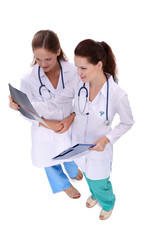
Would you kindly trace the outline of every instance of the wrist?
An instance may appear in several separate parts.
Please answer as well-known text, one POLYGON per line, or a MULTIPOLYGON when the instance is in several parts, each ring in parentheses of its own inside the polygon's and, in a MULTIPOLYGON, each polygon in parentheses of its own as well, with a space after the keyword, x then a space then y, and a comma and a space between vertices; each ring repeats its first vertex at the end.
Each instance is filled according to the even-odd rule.
POLYGON ((106 144, 111 141, 105 136, 104 139, 105 144, 106 144))
POLYGON ((72 117, 74 119, 76 115, 75 111, 74 113, 73 111, 70 115, 70 117, 72 117))
POLYGON ((46 128, 49 129, 48 122, 46 119, 42 118, 42 119, 47 125, 48 126, 45 125, 41 122, 39 122, 39 128, 41 126, 46 128))

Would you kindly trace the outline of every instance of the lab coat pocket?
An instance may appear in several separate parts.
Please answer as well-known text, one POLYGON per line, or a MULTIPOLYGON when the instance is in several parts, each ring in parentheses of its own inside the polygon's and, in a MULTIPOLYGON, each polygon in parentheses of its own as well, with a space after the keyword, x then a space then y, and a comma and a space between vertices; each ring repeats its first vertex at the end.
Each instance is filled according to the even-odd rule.
POLYGON ((87 165, 86 170, 88 174, 89 177, 90 175, 90 178, 95 180, 107 178, 110 174, 110 167, 112 160, 112 146, 107 144, 105 150, 101 152, 95 151, 90 151, 90 152, 87 157, 87 165))
POLYGON ((91 155, 89 156, 93 159, 102 160, 104 160, 102 159, 112 161, 113 147, 111 143, 108 143, 105 148, 104 151, 91 151, 91 155))
POLYGON ((44 127, 40 127, 34 126, 32 124, 32 139, 33 141, 42 142, 47 142, 52 141, 53 137, 53 134, 55 134, 53 131, 48 129, 44 127))

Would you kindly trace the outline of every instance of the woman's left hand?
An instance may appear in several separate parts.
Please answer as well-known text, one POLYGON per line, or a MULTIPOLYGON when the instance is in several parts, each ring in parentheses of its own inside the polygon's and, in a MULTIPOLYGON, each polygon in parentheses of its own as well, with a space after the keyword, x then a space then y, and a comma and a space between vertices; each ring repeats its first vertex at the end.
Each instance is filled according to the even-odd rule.
POLYGON ((108 138, 105 136, 101 138, 94 142, 93 144, 97 144, 95 146, 90 148, 89 150, 102 151, 104 150, 107 143, 110 142, 108 138))
POLYGON ((62 125, 63 125, 63 128, 59 131, 55 132, 57 133, 61 133, 59 134, 66 132, 69 128, 73 121, 74 121, 75 113, 73 113, 70 115, 71 116, 61 121, 57 124, 57 126, 62 125))

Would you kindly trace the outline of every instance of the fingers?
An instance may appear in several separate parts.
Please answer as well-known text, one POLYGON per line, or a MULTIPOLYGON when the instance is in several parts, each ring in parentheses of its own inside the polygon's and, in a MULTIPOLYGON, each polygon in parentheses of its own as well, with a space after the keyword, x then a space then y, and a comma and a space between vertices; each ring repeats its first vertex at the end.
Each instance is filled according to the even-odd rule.
POLYGON ((58 127, 63 125, 62 121, 61 121, 57 123, 56 126, 58 127))
POLYGON ((57 133, 61 134, 67 131, 69 129, 67 128, 63 125, 63 128, 57 132, 57 133))
POLYGON ((64 130, 64 128, 61 130, 56 132, 59 134, 61 134, 65 132, 67 130, 64 130))
MULTIPOLYGON (((89 148, 90 151, 95 150, 96 151, 97 150, 97 146, 96 145, 93 147, 89 148)), ((95 144, 95 143, 94 142, 94 144, 95 144)))
POLYGON ((11 109, 18 110, 19 109, 19 105, 15 103, 11 97, 10 95, 9 98, 9 106, 11 109))
POLYGON ((57 124, 56 127, 56 129, 54 129, 55 133, 61 133, 62 130, 63 132, 64 126, 63 124, 57 124))
POLYGON ((69 129, 69 125, 67 124, 65 120, 60 121, 57 125, 58 126, 64 125, 62 126, 64 127, 57 132, 57 133, 61 133, 60 134, 65 132, 69 129))
POLYGON ((8 96, 8 97, 10 101, 13 101, 10 94, 9 96, 8 96))
POLYGON ((90 148, 89 150, 92 151, 92 150, 97 151, 103 151, 104 150, 104 146, 99 144, 93 143, 96 144, 95 146, 90 148))
POLYGON ((94 142, 93 144, 97 144, 95 146, 89 149, 90 150, 100 151, 104 151, 106 145, 110 140, 105 136, 100 139, 94 142))

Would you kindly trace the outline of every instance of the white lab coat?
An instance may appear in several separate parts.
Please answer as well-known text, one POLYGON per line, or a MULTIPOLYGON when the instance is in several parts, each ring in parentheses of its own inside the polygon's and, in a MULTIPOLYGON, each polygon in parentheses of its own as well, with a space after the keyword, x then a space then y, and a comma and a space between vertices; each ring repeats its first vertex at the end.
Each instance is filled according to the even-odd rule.
MULTIPOLYGON (((127 95, 119 86, 118 84, 114 82, 114 81, 111 75, 108 81, 109 81, 109 96, 108 113, 110 124, 109 126, 105 126, 104 122, 106 118, 106 109, 107 87, 107 83, 104 84, 102 88, 98 94, 92 102, 88 102, 86 106, 85 113, 89 112, 89 115, 80 115, 79 111, 78 102, 78 93, 79 89, 84 85, 82 81, 78 76, 70 82, 68 87, 67 85, 65 91, 61 91, 56 94, 55 98, 51 101, 46 102, 43 105, 44 109, 47 106, 51 108, 53 111, 56 109, 56 105, 60 107, 62 103, 71 101, 74 96, 74 111, 76 112, 76 116, 72 125, 72 145, 79 143, 92 143, 101 138, 106 136, 110 141, 102 152, 95 151, 91 151, 86 155, 74 160, 85 173, 88 178, 94 180, 104 179, 110 176, 110 172, 112 163, 113 145, 124 133, 130 129, 134 122, 130 106, 127 95), (120 118, 119 124, 112 129, 112 122, 116 113, 118 113, 120 118)), ((79 103, 83 105, 85 100, 85 93, 82 92, 79 103)), ((89 83, 86 83, 86 86, 89 93, 89 83)), ((36 107, 38 108, 38 104, 36 107)), ((42 110, 42 104, 41 107, 42 110)))
MULTIPOLYGON (((106 112, 107 90, 107 83, 104 84, 100 91, 92 102, 88 101, 85 112, 89 112, 89 115, 82 115, 78 114, 79 110, 78 103, 78 94, 75 95, 75 111, 77 114, 73 123, 72 128, 72 144, 81 143, 92 143, 101 138, 106 136, 110 141, 102 152, 96 151, 90 151, 87 155, 83 156, 78 160, 74 160, 85 173, 88 178, 94 180, 104 179, 109 177, 112 164, 113 150, 113 145, 124 133, 130 129, 134 122, 130 106, 128 101, 127 94, 116 84, 111 76, 108 81, 109 81, 109 92, 108 115, 110 125, 106 126, 104 123, 106 119, 106 112), (112 122, 116 113, 118 113, 120 117, 120 123, 112 129, 112 122)), ((86 86, 89 93, 89 83, 87 83, 86 86)), ((84 84, 79 81, 79 88, 84 84)), ((80 101, 81 104, 81 98, 80 101)))
MULTIPOLYGON (((58 134, 51 130, 45 128, 39 125, 38 121, 32 121, 31 133, 32 137, 32 146, 31 155, 33 164, 38 167, 46 167, 62 163, 62 161, 54 161, 51 159, 67 148, 71 146, 71 128, 66 132, 62 134, 58 134)), ((38 76, 38 66, 36 63, 30 70, 21 80, 21 91, 25 92, 34 107, 34 103, 39 103, 43 101, 39 93, 40 82, 38 76)), ((67 117, 69 117, 72 110, 72 100, 69 103, 56 109, 56 111, 52 112, 52 109, 46 106, 41 112, 41 108, 36 109, 38 114, 46 119, 51 120, 62 120, 67 117)), ((61 61, 62 69, 63 73, 64 83, 65 84, 75 78, 76 70, 75 66, 68 62, 61 61)), ((42 82, 51 92, 54 97, 56 92, 62 89, 62 85, 61 74, 60 75, 57 87, 57 89, 55 89, 41 68, 40 74, 42 82)), ((70 161, 72 160, 67 160, 70 161)))

